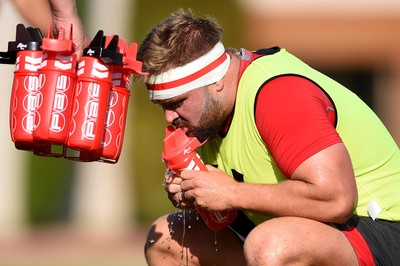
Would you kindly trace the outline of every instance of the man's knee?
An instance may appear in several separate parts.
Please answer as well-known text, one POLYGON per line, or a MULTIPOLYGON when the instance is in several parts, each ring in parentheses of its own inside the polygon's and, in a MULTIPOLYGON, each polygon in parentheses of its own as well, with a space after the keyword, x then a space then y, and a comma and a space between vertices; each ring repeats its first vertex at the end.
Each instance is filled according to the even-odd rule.
POLYGON ((244 251, 246 259, 248 265, 264 265, 264 263, 268 263, 268 265, 276 265, 277 260, 282 256, 282 252, 281 245, 273 232, 260 231, 258 228, 255 228, 246 238, 244 245, 244 251))
POLYGON ((302 265, 357 265, 357 257, 352 247, 342 232, 326 224, 317 221, 304 218, 294 217, 282 217, 269 220, 261 224, 254 228, 245 240, 244 249, 245 255, 249 265, 288 265, 295 263, 302 265))
POLYGON ((292 233, 288 232, 289 230, 275 221, 271 221, 258 226, 250 232, 250 233, 246 238, 244 245, 244 251, 248 265, 284 265, 293 260, 297 260, 299 254, 298 252, 299 248, 296 244, 295 237, 292 233))

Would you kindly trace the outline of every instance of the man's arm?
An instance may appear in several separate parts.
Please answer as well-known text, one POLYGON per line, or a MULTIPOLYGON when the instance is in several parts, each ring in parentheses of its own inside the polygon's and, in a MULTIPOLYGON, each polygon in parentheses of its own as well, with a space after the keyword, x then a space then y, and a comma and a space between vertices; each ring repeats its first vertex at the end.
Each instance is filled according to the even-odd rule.
POLYGON ((234 207, 258 213, 264 213, 273 216, 292 216, 308 218, 324 222, 344 223, 351 215, 357 202, 357 190, 353 170, 349 156, 344 144, 340 143, 331 146, 321 151, 307 159, 295 170, 291 179, 275 185, 266 185, 238 183, 234 191, 237 196, 233 197, 234 203, 234 207), (250 197, 245 195, 253 195, 250 197))
POLYGON ((211 166, 207 166, 208 171, 183 171, 180 176, 183 180, 180 185, 183 191, 182 196, 184 200, 193 200, 196 206, 212 211, 219 211, 227 209, 238 209, 267 215, 275 217, 290 216, 301 217, 316 220, 323 222, 344 223, 351 215, 357 202, 357 190, 352 165, 347 151, 343 143, 339 143, 326 148, 307 159, 294 171, 292 178, 277 184, 258 184, 237 182, 222 171, 211 166))
POLYGON ((27 21, 32 26, 36 28, 40 28, 41 32, 45 35, 47 35, 47 32, 49 23, 52 19, 50 7, 49 0, 34 0, 36 1, 28 0, 12 0, 15 6, 19 12, 27 21))

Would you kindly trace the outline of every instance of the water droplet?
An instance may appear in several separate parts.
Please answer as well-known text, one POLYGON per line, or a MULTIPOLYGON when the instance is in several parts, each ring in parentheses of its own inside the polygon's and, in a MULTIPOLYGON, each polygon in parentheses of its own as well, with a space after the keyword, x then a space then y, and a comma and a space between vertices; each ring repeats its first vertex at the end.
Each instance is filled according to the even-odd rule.
POLYGON ((215 252, 218 252, 218 246, 217 235, 217 231, 215 231, 215 238, 214 242, 215 246, 215 252))
POLYGON ((184 265, 184 240, 186 232, 186 214, 185 216, 186 212, 184 211, 181 212, 181 213, 183 217, 183 228, 181 244, 182 249, 181 252, 182 252, 181 255, 181 265, 184 265))

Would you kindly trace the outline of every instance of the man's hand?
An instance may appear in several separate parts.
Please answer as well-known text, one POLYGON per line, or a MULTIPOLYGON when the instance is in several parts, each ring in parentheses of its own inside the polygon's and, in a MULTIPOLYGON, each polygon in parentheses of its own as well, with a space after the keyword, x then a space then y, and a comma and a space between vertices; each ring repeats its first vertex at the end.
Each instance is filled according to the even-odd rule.
POLYGON ((208 171, 197 171, 193 170, 183 171, 180 176, 181 180, 180 184, 180 188, 183 192, 183 198, 193 201, 195 206, 210 211, 220 211, 234 208, 233 204, 235 195, 235 190, 238 184, 235 180, 224 172, 210 165, 206 165, 208 171))
POLYGON ((73 34, 72 39, 76 46, 76 53, 79 60, 83 53, 83 49, 87 47, 90 43, 91 39, 87 34, 77 12, 76 6, 74 0, 49 0, 50 7, 53 21, 52 26, 53 36, 58 36, 58 31, 62 28, 66 29, 64 30, 68 37, 70 33, 70 26, 72 23, 73 29, 73 34))
POLYGON ((195 208, 193 200, 187 200, 184 196, 181 186, 182 179, 173 172, 168 169, 167 170, 165 174, 165 189, 168 193, 168 197, 174 206, 177 208, 190 210, 195 208))

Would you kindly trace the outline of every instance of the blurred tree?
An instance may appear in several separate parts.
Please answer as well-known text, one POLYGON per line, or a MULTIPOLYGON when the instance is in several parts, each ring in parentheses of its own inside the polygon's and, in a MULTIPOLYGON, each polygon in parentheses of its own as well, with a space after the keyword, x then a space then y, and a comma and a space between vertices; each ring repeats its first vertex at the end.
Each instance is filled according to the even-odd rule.
POLYGON ((58 223, 62 223, 68 221, 70 211, 71 193, 71 189, 73 185, 73 166, 74 162, 63 159, 42 157, 32 155, 30 162, 30 175, 28 183, 28 192, 27 196, 28 206, 28 220, 32 225, 37 226, 58 223))

